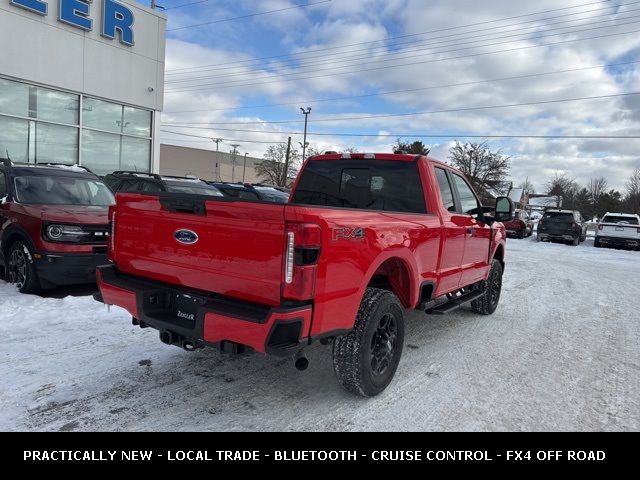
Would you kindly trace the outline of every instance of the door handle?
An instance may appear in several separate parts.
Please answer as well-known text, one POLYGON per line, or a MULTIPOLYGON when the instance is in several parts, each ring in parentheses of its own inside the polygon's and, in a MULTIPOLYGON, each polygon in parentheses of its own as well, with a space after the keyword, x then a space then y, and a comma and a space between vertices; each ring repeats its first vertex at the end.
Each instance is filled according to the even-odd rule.
POLYGON ((471 236, 475 236, 476 230, 475 228, 467 228, 467 234, 471 236))

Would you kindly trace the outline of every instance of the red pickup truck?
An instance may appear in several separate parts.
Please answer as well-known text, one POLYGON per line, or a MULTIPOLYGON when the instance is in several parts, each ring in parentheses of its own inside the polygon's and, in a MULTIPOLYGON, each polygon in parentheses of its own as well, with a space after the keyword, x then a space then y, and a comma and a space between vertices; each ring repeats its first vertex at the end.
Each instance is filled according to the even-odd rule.
POLYGON ((312 342, 332 343, 335 374, 342 385, 353 393, 371 397, 383 391, 394 376, 403 348, 405 310, 419 309, 432 314, 444 314, 471 300, 472 309, 481 314, 493 314, 499 301, 505 254, 505 230, 500 222, 513 218, 513 203, 506 197, 499 197, 491 217, 461 173, 450 166, 427 157, 403 154, 325 154, 308 159, 297 178, 288 204, 170 193, 148 194, 118 193, 116 206, 110 208, 112 232, 108 254, 112 264, 98 268, 99 301, 123 307, 132 315, 134 324, 159 330, 161 341, 190 350, 217 344, 226 352, 241 352, 247 347, 259 352, 294 357, 297 368, 304 369, 309 364, 301 350, 312 342))

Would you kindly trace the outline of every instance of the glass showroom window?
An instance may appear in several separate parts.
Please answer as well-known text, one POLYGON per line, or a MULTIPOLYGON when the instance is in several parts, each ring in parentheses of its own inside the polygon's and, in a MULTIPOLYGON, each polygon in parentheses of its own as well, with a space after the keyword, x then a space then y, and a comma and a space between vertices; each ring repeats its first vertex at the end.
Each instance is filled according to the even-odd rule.
POLYGON ((73 164, 78 162, 79 95, 76 95, 4 79, 0 79, 0 150, 5 156, 7 152, 13 161, 27 163, 43 163, 47 162, 73 164))
POLYGON ((118 170, 150 171, 151 159, 152 115, 151 111, 87 97, 82 97, 82 116, 80 110, 81 96, 74 94, 0 78, 0 157, 5 157, 7 150, 14 161, 24 163, 45 163, 82 164, 103 175, 118 170))
POLYGON ((10 158, 14 161, 24 163, 28 162, 29 156, 29 121, 14 118, 6 116, 0 115, 0 158, 4 158, 9 153, 10 158))
POLYGON ((151 131, 152 115, 150 111, 90 98, 83 98, 82 164, 90 168, 96 173, 101 175, 118 170, 128 170, 144 172, 150 172, 151 144, 151 131))

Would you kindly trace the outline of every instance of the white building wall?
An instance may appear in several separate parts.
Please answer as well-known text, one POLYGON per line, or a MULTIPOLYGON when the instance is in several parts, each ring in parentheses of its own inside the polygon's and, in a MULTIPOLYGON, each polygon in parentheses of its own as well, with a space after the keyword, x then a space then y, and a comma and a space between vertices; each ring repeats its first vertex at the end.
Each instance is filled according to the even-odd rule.
POLYGON ((133 27, 134 45, 128 46, 119 42, 118 38, 111 39, 101 36, 102 0, 95 0, 91 3, 90 17, 93 22, 93 31, 86 31, 58 21, 59 1, 48 0, 48 14, 43 16, 12 5, 9 0, 0 0, 0 74, 22 80, 131 105, 156 110, 162 110, 163 98, 166 16, 131 0, 117 0, 133 11, 135 19, 133 27))

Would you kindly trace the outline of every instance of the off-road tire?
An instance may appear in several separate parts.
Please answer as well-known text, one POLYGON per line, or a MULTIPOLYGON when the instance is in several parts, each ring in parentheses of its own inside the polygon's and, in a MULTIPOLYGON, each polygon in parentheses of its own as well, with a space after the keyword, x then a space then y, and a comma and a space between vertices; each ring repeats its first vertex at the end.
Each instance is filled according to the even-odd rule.
POLYGON ((402 354, 404 339, 404 309, 398 299, 391 291, 375 288, 367 288, 359 309, 354 327, 349 333, 343 336, 336 338, 333 344, 333 363, 335 375, 342 386, 347 390, 357 395, 365 397, 373 397, 382 392, 389 384, 394 376, 402 354), (382 372, 375 373, 376 367, 380 368, 385 362, 378 363, 374 358, 374 352, 379 351, 380 345, 387 345, 389 358, 385 361, 387 366, 382 372), (376 342, 384 333, 383 323, 387 322, 387 327, 391 322, 391 317, 395 326, 395 341, 376 342))
POLYGON ((502 284, 502 278, 503 270, 502 265, 499 260, 494 259, 486 283, 485 291, 482 296, 479 297, 471 302, 471 308, 476 312, 483 315, 489 315, 494 313, 498 305, 500 297, 502 284))
POLYGON ((33 253, 23 241, 16 241, 10 247, 5 259, 5 273, 6 281, 16 285, 21 293, 30 294, 37 293, 41 288, 35 267, 33 263, 33 253))

